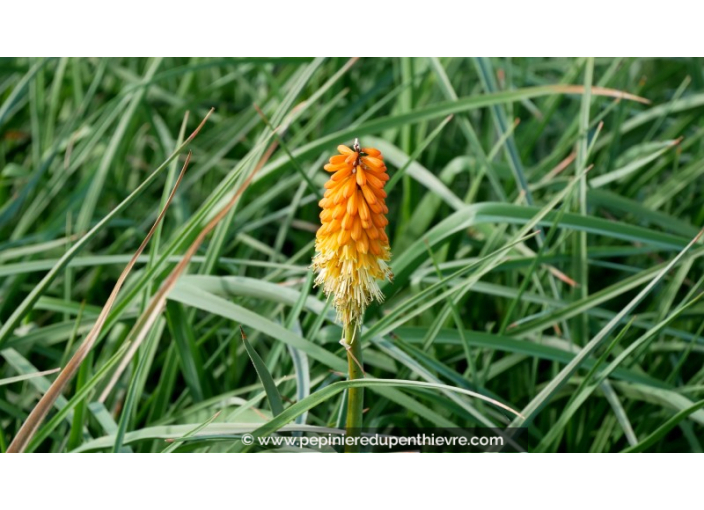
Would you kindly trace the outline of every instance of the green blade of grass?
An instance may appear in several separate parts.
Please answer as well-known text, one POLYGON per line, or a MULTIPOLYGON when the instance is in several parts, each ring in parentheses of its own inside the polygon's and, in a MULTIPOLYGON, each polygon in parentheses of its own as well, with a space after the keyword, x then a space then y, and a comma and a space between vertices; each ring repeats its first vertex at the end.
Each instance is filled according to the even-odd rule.
POLYGON ((623 450, 623 452, 630 453, 644 452, 649 448, 656 444, 658 440, 665 437, 668 432, 689 416, 700 409, 704 408, 704 399, 688 408, 681 411, 668 420, 655 431, 639 443, 623 450))
POLYGON ((268 370, 264 362, 248 341, 241 326, 240 327, 242 341, 256 371, 266 392, 274 416, 281 414, 284 410, 282 400, 275 382, 268 370))
POLYGON ((634 309, 651 290, 680 260, 685 254, 698 240, 698 235, 652 279, 627 306, 622 309, 600 332, 587 343, 567 366, 561 370, 557 377, 553 378, 539 394, 524 408, 522 413, 526 418, 513 419, 512 426, 522 426, 530 422, 550 400, 561 387, 566 383, 570 376, 576 372, 584 359, 592 354, 600 344, 604 341, 617 325, 619 321, 634 309))

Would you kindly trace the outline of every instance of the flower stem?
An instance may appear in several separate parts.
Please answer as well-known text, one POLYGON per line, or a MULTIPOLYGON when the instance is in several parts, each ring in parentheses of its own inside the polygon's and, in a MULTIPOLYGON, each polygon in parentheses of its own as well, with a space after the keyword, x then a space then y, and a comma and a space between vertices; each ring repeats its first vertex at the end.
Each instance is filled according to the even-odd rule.
MULTIPOLYGON (((347 325, 344 330, 348 361, 348 366, 349 380, 361 379, 364 377, 362 356, 361 341, 359 337, 359 329, 356 321, 347 325)), ((361 436, 363 404, 363 387, 356 387, 354 388, 348 388, 348 396, 346 429, 347 437, 356 437, 361 436)), ((345 453, 360 453, 360 445, 345 445, 345 453)))

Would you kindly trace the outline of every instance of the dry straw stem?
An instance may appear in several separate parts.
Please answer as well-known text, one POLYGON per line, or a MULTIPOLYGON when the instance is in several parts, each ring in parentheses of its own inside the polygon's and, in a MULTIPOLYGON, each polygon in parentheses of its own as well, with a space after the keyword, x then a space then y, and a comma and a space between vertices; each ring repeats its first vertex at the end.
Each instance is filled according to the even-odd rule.
POLYGON ((111 309, 124 282, 159 225, 165 214, 188 167, 192 154, 190 150, 175 184, 165 204, 145 238, 120 275, 96 322, 84 339, 82 343, 59 375, 39 401, 30 414, 9 446, 7 453, 20 453, 24 450, 62 391, 78 370, 81 364, 90 351, 97 339, 111 309))
POLYGON ((0 386, 1 386, 38 377, 49 375, 60 371, 60 368, 56 368, 49 370, 20 375, 19 376, 7 378, 0 380, 0 386))
MULTIPOLYGON (((591 95, 616 98, 617 99, 624 99, 633 101, 648 105, 652 102, 645 98, 619 90, 604 87, 592 86, 590 90, 591 95)), ((551 87, 557 92, 568 94, 584 94, 586 89, 583 85, 555 85, 551 87)))
POLYGON ((160 167, 156 170, 127 198, 100 221, 66 252, 17 307, 11 315, 0 327, 0 350, 7 343, 12 333, 39 298, 52 282, 69 263, 74 256, 120 211, 124 210, 127 204, 134 200, 134 195, 137 191, 142 190, 155 179, 161 169, 175 158, 198 134, 214 111, 212 107, 201 122, 188 138, 178 147, 160 167))
MULTIPOLYGON (((95 341, 115 299, 121 285, 156 228, 170 202, 190 159, 190 154, 174 189, 157 221, 133 258, 125 269, 96 323, 84 342, 67 366, 34 409, 8 449, 8 452, 20 452, 24 450, 53 403, 68 382, 75 373, 95 341), (80 353, 81 358, 74 363, 80 353), (73 369, 69 375, 69 368, 73 369)), ((148 306, 131 332, 130 337, 136 332, 134 344, 138 344, 143 340, 163 309, 167 296, 185 270, 188 264, 206 237, 226 215, 249 185, 258 171, 267 161, 278 145, 273 142, 258 164, 230 200, 202 230, 189 248, 180 262, 169 275, 160 289, 153 297, 148 306)))
POLYGON ((125 358, 98 400, 104 402, 132 357, 165 307, 167 297, 206 237, 226 215, 249 185, 258 171, 266 163, 278 144, 273 142, 258 164, 230 200, 203 229, 191 245, 179 263, 168 276, 159 290, 152 298, 149 304, 127 337, 133 341, 125 358))

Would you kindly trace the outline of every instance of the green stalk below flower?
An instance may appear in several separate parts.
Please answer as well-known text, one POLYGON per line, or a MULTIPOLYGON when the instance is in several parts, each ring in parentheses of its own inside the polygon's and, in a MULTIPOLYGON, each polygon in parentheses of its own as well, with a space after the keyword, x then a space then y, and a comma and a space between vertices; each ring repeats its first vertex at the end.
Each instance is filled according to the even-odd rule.
MULTIPOLYGON (((358 333, 360 331, 356 321, 345 326, 344 333, 344 340, 347 351, 349 380, 361 379, 364 378, 361 343, 358 333)), ((348 388, 347 414, 346 431, 348 437, 356 437, 361 436, 363 405, 363 387, 348 388)), ((360 445, 345 445, 345 453, 360 453, 360 445)))

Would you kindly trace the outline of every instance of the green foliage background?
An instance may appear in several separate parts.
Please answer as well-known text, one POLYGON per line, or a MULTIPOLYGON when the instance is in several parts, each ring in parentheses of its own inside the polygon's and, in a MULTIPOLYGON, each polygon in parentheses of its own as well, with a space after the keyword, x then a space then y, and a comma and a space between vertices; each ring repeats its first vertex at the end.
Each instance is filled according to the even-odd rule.
POLYGON ((57 373, 36 375, 65 365, 95 321, 122 270, 145 237, 173 185, 185 153, 162 165, 213 106, 216 110, 188 148, 194 152, 190 166, 163 223, 128 278, 98 340, 28 447, 38 451, 240 451, 242 432, 272 433, 294 418, 303 427, 339 427, 344 421, 345 358, 338 325, 309 273, 326 160, 339 144, 356 138, 383 151, 394 183, 388 198, 394 282, 384 286, 387 302, 368 310, 363 338, 367 376, 374 379, 366 390, 365 424, 378 428, 526 425, 522 443, 527 451, 702 451, 702 360, 702 244, 685 249, 704 223, 704 73, 699 59, 200 59, 161 59, 4 59, 0 63, 0 450, 4 451, 57 373), (204 242, 152 328, 142 329, 137 319, 196 236, 253 171, 272 141, 280 144, 233 209, 204 242), (524 421, 465 392, 478 392, 524 413, 524 421), (591 86, 612 89, 648 99, 644 102, 591 86), (137 188, 159 167, 144 189, 137 188))

